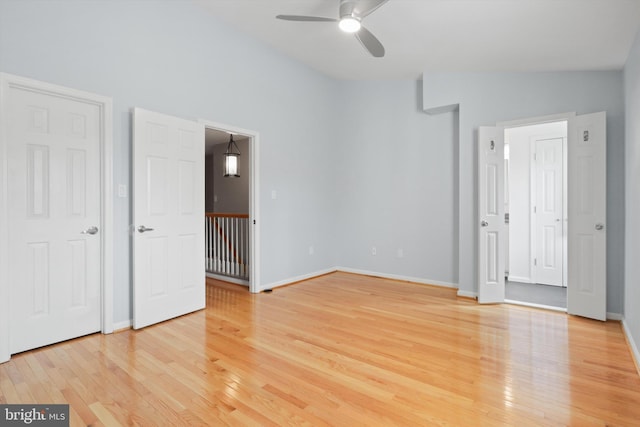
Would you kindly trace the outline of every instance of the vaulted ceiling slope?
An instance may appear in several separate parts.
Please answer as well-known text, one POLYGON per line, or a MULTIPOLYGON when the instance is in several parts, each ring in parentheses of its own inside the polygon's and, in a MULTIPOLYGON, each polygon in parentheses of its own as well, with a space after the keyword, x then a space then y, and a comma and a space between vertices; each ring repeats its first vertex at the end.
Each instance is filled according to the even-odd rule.
POLYGON ((336 18, 339 0, 200 0, 213 15, 284 53, 327 75, 341 79, 383 79, 416 78, 424 71, 530 71, 609 70, 622 68, 640 23, 640 0, 390 0, 366 18, 366 26, 386 46, 385 58, 374 58, 366 52, 352 35, 340 32, 334 22, 291 22, 274 19, 277 14, 322 16, 336 18))

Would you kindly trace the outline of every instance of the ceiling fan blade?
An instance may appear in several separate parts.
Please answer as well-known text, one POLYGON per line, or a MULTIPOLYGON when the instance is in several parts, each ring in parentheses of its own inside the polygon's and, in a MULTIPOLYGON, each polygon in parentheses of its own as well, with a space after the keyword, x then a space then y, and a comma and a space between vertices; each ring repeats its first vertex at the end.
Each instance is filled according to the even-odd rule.
POLYGON ((388 0, 359 0, 355 5, 353 10, 356 16, 357 16, 361 19, 367 16, 372 13, 387 2, 388 0))
POLYGON ((309 16, 287 15, 277 15, 276 18, 278 19, 290 21, 309 22, 337 22, 337 20, 332 18, 318 17, 309 16))
POLYGON ((354 33, 355 36, 366 49, 375 57, 384 57, 385 53, 384 47, 376 37, 364 27, 362 27, 358 32, 354 33))

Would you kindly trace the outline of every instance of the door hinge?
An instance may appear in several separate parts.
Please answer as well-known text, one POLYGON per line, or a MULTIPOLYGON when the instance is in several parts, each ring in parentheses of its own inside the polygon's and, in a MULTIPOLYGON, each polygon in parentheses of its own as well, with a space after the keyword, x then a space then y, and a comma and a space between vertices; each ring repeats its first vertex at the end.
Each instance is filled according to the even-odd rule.
POLYGON ((537 258, 534 258, 534 266, 537 266, 537 258))
POLYGON ((537 213, 537 208, 535 205, 533 208, 533 213, 537 213))

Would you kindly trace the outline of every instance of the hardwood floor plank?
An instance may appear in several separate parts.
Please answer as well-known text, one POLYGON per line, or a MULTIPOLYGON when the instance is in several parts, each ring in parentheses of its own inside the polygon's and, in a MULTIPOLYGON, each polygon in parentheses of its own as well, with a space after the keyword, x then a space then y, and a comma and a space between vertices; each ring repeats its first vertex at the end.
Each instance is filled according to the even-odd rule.
POLYGON ((71 425, 210 426, 354 425, 545 426, 637 425, 640 415, 640 380, 619 322, 596 322, 560 313, 510 305, 481 306, 473 300, 457 298, 455 290, 343 273, 334 273, 262 294, 250 294, 245 288, 210 279, 207 286, 207 309, 140 330, 128 330, 105 336, 98 334, 15 355, 10 362, 0 365, 0 403, 70 403, 71 425))
POLYGON ((93 425, 98 419, 95 413, 91 409, 84 399, 72 388, 68 388, 61 391, 65 398, 65 402, 69 404, 71 409, 76 413, 81 420, 83 424, 88 425, 93 425))
POLYGON ((112 427, 121 427, 122 425, 116 419, 113 415, 112 411, 108 410, 101 402, 95 402, 89 406, 91 409, 98 418, 104 425, 112 427))

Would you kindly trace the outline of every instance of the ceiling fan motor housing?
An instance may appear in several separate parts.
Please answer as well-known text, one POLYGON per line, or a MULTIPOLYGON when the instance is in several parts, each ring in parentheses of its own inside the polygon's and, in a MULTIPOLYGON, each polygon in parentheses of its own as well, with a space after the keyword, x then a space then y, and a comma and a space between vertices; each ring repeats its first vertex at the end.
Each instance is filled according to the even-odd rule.
POLYGON ((355 12, 354 12, 357 1, 355 0, 340 0, 340 7, 339 9, 340 19, 351 17, 360 21, 360 17, 356 16, 355 12))

